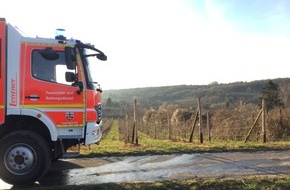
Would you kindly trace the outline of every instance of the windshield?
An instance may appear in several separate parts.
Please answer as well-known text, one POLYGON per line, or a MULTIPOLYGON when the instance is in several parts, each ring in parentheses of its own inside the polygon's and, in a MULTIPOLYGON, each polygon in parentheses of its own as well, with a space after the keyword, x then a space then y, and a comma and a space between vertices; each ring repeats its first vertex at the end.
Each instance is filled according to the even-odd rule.
POLYGON ((97 65, 98 60, 95 56, 91 56, 89 55, 94 55, 97 53, 94 51, 89 49, 85 49, 85 47, 82 51, 82 57, 84 65, 84 69, 86 73, 86 77, 88 89, 96 90, 100 90, 100 86, 98 83, 98 63, 97 65))

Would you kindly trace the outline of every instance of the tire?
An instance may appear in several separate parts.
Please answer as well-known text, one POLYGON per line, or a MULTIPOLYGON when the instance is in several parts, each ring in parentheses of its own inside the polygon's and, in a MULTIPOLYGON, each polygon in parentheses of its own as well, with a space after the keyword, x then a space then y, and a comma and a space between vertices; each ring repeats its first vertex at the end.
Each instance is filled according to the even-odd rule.
POLYGON ((48 144, 45 139, 38 134, 34 132, 30 131, 15 131, 5 136, 0 142, 0 178, 7 183, 14 185, 28 185, 33 183, 39 180, 45 175, 49 168, 51 164, 51 150, 48 144))
POLYGON ((57 141, 55 145, 55 147, 53 151, 52 152, 52 162, 57 162, 63 155, 62 147, 61 146, 61 142, 57 141))

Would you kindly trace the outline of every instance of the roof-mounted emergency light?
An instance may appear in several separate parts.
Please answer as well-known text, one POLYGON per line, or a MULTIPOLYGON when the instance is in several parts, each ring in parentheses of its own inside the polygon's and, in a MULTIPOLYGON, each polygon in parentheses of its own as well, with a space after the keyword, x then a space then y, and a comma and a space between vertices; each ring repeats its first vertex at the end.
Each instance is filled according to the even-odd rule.
POLYGON ((63 29, 56 29, 55 38, 55 39, 60 40, 66 40, 66 38, 64 34, 65 34, 65 30, 63 29))

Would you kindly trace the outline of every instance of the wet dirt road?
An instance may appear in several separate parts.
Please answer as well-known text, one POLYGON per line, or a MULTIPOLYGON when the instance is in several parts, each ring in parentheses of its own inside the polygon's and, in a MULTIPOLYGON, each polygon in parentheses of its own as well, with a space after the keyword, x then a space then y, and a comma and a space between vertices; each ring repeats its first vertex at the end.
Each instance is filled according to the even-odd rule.
MULTIPOLYGON (((92 158, 64 159, 52 164, 51 168, 44 178, 39 182, 40 186, 71 185, 94 184, 110 183, 129 182, 148 182, 168 180, 177 180, 197 178, 220 178, 245 176, 266 175, 279 175, 290 174, 290 151, 262 151, 258 152, 237 152, 215 153, 176 154, 170 155, 142 156, 114 157, 92 158)), ((0 181, 0 189, 9 189, 13 186, 0 181)))

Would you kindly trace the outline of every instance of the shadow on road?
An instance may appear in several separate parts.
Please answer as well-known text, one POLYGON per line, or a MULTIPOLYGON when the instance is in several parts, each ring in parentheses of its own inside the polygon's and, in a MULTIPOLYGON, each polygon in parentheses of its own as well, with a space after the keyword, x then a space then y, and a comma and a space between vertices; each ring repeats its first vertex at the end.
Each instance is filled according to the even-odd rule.
POLYGON ((56 186, 67 185, 68 180, 70 177, 68 173, 68 170, 72 169, 83 168, 83 166, 67 161, 61 160, 52 163, 51 167, 44 177, 36 183, 35 183, 31 185, 23 186, 13 186, 9 189, 21 190, 26 189, 32 189, 44 187, 51 187, 56 186))
POLYGON ((52 163, 51 168, 41 180, 39 180, 39 185, 42 186, 51 186, 62 185, 66 185, 70 176, 69 175, 67 171, 71 169, 82 168, 83 168, 83 166, 67 161, 59 160, 59 161, 52 163))

